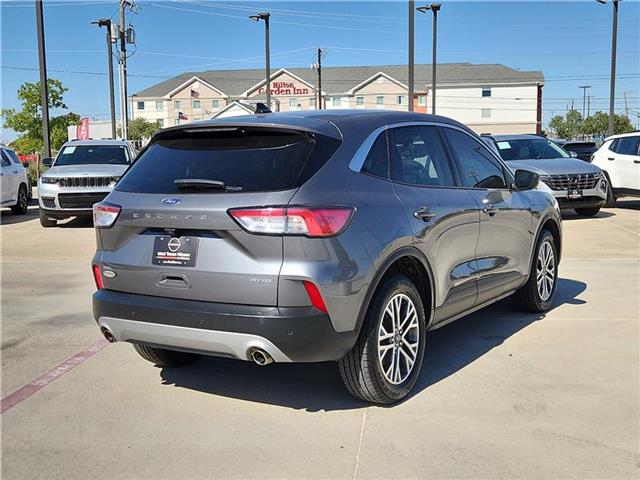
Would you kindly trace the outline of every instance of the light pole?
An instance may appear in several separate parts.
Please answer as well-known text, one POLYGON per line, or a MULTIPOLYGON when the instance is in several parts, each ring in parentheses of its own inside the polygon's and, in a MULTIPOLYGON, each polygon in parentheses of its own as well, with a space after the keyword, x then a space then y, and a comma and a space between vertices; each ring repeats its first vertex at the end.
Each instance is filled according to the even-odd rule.
MULTIPOLYGON (((610 86, 610 99, 608 125, 608 136, 614 135, 615 93, 616 58, 617 40, 617 24, 619 4, 619 0, 612 0, 613 6, 612 33, 611 69, 610 86)), ((599 3, 606 4, 608 0, 595 0, 599 3)))
POLYGON ((45 41, 44 32, 44 24, 42 0, 35 0, 37 32, 40 83, 40 92, 41 102, 44 155, 47 159, 51 157, 50 131, 49 118, 49 108, 48 85, 46 61, 45 41))
POLYGON ((269 39, 269 25, 270 13, 266 12, 261 12, 256 15, 249 16, 249 18, 257 22, 263 20, 265 24, 265 66, 266 88, 266 97, 267 107, 271 110, 270 93, 270 62, 269 39))
POLYGON ((588 85, 582 85, 584 86, 579 86, 580 89, 583 89, 583 105, 582 114, 584 120, 586 117, 586 90, 592 87, 588 85))
POLYGON ((116 126, 115 101, 113 79, 113 63, 111 33, 112 23, 110 19, 100 19, 90 23, 97 25, 100 27, 106 27, 106 40, 107 46, 108 68, 109 87, 110 97, 111 126, 112 132, 112 138, 116 139, 117 135, 116 126))
POLYGON ((441 7, 441 3, 432 3, 432 4, 420 7, 417 7, 417 10, 423 13, 425 13, 430 10, 432 11, 433 15, 433 39, 432 44, 433 48, 432 53, 432 114, 436 114, 436 65, 437 43, 437 13, 441 7))
POLYGON ((414 0, 409 0, 408 3, 408 55, 408 89, 409 105, 408 110, 413 113, 414 107, 413 102, 415 86, 414 79, 414 12, 415 7, 414 0))

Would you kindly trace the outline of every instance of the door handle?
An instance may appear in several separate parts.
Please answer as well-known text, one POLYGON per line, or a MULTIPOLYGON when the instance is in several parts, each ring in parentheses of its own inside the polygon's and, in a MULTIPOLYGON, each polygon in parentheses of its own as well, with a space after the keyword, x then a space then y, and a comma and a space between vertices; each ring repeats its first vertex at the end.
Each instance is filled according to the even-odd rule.
POLYGON ((640 160, 634 160, 634 162, 633 160, 634 164, 640 164, 640 160))
POLYGON ((616 159, 612 157, 608 157, 607 160, 612 161, 613 161, 616 159))
POLYGON ((420 207, 413 213, 414 217, 422 220, 426 222, 430 221, 436 214, 430 208, 426 207, 420 207))
POLYGON ((482 209, 483 213, 484 213, 490 216, 495 216, 499 211, 499 209, 493 205, 488 205, 482 209))
POLYGON ((14 170, 13 173, 16 174, 19 172, 16 170, 14 170))

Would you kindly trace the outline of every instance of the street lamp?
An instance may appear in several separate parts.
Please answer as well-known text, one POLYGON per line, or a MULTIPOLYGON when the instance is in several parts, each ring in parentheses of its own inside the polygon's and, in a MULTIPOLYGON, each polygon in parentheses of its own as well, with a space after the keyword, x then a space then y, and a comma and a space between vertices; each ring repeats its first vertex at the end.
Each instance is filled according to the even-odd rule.
POLYGON ((266 102, 269 109, 271 108, 270 95, 270 62, 269 39, 269 25, 270 13, 266 12, 261 12, 256 15, 249 16, 249 18, 257 22, 263 20, 265 24, 265 59, 266 93, 266 102))
POLYGON ((96 25, 99 27, 106 27, 106 40, 107 46, 108 68, 108 73, 110 97, 111 126, 112 132, 112 138, 116 139, 117 135, 116 128, 115 105, 113 78, 113 68, 112 45, 111 31, 112 29, 112 23, 110 19, 100 19, 91 23, 96 25))
POLYGON ((580 89, 583 89, 583 106, 582 113, 583 119, 586 119, 586 100, 587 102, 586 91, 588 89, 592 87, 589 85, 582 85, 584 86, 579 86, 580 89))
POLYGON ((432 4, 416 8, 416 10, 420 11, 421 13, 425 13, 429 10, 433 12, 433 39, 432 44, 433 48, 432 53, 432 114, 436 114, 436 64, 437 42, 437 13, 441 7, 441 3, 432 3, 432 4))
MULTIPOLYGON (((621 0, 612 0, 613 6, 612 35, 611 69, 610 88, 610 98, 608 130, 608 136, 614 135, 614 121, 615 85, 616 63, 617 33, 617 25, 619 2, 621 0)), ((606 4, 608 0, 595 0, 599 3, 606 4)))

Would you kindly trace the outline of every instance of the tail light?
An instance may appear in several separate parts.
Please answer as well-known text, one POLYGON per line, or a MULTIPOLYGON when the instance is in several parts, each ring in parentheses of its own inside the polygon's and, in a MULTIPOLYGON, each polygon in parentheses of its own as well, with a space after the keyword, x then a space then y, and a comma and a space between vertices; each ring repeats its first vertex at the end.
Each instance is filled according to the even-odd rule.
POLYGON ((95 264, 93 265, 92 266, 93 274, 95 283, 98 290, 103 289, 103 284, 100 266, 96 264, 95 264))
POLYGON ((95 228, 108 228, 112 226, 116 220, 121 210, 121 207, 116 205, 105 203, 98 203, 93 205, 93 220, 95 228))
POLYGON ((241 227, 252 233, 270 235, 302 235, 310 237, 328 237, 340 234, 347 226, 354 212, 354 208, 348 207, 273 207, 269 208, 233 209, 228 212, 241 227))
POLYGON ((323 312, 327 314, 327 308, 321 295, 316 285, 309 281, 303 281, 304 286, 311 301, 313 306, 323 312))

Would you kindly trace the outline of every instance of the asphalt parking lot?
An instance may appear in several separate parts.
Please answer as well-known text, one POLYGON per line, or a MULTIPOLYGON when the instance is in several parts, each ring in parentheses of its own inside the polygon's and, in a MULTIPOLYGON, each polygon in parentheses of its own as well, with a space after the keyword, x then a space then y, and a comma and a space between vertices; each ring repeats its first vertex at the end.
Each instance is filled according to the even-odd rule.
POLYGON ((158 369, 138 357, 128 343, 104 346, 90 311, 94 286, 89 264, 94 252, 94 233, 90 223, 75 219, 58 228, 43 230, 33 207, 25 218, 3 212, 1 231, 2 305, 2 394, 4 398, 78 352, 84 352, 76 367, 67 363, 34 394, 20 399, 2 415, 2 478, 419 478, 637 478, 640 474, 639 439, 640 200, 622 200, 619 208, 600 211, 598 218, 584 219, 567 214, 564 223, 564 247, 556 307, 543 317, 517 313, 507 300, 429 334, 424 370, 413 397, 392 408, 369 407, 351 398, 343 388, 334 364, 260 366, 225 359, 205 358, 184 369, 158 369))

